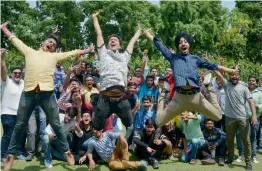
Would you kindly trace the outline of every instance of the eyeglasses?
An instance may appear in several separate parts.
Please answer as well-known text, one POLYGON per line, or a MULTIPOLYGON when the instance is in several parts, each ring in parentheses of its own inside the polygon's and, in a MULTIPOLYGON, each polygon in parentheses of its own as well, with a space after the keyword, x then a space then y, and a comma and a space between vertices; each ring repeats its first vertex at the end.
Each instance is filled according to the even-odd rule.
POLYGON ((14 75, 21 75, 21 72, 13 72, 14 75))

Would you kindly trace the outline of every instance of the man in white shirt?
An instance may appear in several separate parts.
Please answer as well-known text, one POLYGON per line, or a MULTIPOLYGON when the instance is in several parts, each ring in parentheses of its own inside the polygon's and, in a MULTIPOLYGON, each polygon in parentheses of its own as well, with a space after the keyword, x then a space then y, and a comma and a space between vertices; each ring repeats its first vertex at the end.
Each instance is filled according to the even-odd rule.
MULTIPOLYGON (((8 154, 8 148, 12 133, 14 129, 16 122, 16 117, 18 109, 19 102, 21 94, 24 88, 24 82, 21 78, 22 71, 21 68, 17 67, 12 69, 12 73, 11 78, 8 77, 7 72, 5 61, 5 57, 6 49, 1 49, 1 92, 3 93, 1 97, 2 103, 1 107, 2 109, 1 116, 1 120, 3 128, 3 135, 1 141, 1 159, 4 163, 5 162, 8 154)), ((18 159, 23 160, 25 160, 25 157, 19 154, 18 159)))

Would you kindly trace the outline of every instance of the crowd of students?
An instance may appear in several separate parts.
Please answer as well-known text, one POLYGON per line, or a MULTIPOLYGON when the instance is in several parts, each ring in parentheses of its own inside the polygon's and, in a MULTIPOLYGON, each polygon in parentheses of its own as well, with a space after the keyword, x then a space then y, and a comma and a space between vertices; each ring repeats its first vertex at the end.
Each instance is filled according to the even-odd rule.
POLYGON ((180 33, 176 36, 175 45, 179 54, 161 44, 159 40, 151 34, 149 30, 145 30, 143 34, 154 43, 156 47, 170 63, 165 73, 159 73, 156 67, 148 68, 148 50, 143 51, 142 66, 137 66, 133 74, 128 64, 136 41, 142 34, 142 30, 139 26, 124 52, 119 52, 123 43, 119 35, 110 35, 105 44, 98 20, 99 11, 92 16, 97 37, 97 54, 92 43, 88 49, 56 54, 56 49, 60 43, 59 37, 53 33, 43 42, 41 48, 37 51, 27 46, 7 29, 7 23, 1 24, 1 29, 15 47, 25 56, 26 64, 24 68, 18 67, 11 69, 11 77, 8 76, 5 61, 6 49, 1 49, 2 117, 3 134, 1 142, 1 161, 5 163, 4 170, 11 170, 14 159, 31 161, 38 152, 42 154, 46 168, 52 168, 52 158, 67 160, 69 165, 75 165, 75 159, 81 164, 87 162, 90 169, 94 169, 97 163, 107 163, 111 169, 118 170, 133 168, 144 170, 150 165, 155 169, 160 167, 159 160, 165 159, 174 160, 178 158, 183 162, 196 164, 198 158, 203 165, 212 165, 217 163, 221 166, 231 165, 234 160, 234 140, 236 136, 239 155, 237 162, 246 161, 246 170, 252 170, 251 161, 258 164, 257 151, 262 152, 262 135, 261 131, 262 117, 262 93, 259 87, 259 80, 254 76, 250 76, 246 83, 239 81, 238 66, 231 68, 224 67, 223 60, 220 65, 209 62, 207 56, 201 57, 190 54, 190 47, 193 41, 187 33, 180 33), (66 73, 60 60, 76 56, 71 68, 66 73), (92 52, 96 57, 93 63, 84 58, 79 56, 92 52), (199 77, 197 68, 204 68, 215 71, 214 79, 210 71, 205 71, 199 77), (129 151, 139 157, 142 161, 129 161, 129 151), (229 80, 225 79, 226 73, 229 73, 229 80))

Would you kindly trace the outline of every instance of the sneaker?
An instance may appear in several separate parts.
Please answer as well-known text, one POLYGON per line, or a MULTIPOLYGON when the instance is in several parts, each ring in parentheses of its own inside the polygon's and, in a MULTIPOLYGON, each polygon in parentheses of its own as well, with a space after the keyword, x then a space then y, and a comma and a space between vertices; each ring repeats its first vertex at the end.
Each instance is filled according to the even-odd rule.
POLYGON ((169 158, 169 160, 174 161, 177 159, 173 156, 175 155, 171 155, 169 158))
POLYGON ((236 162, 241 162, 245 160, 244 156, 239 156, 236 160, 236 162))
POLYGON ((246 167, 246 171, 252 171, 252 165, 249 163, 247 163, 245 169, 246 167))
POLYGON ((52 160, 44 160, 45 167, 48 168, 52 168, 53 167, 52 164, 52 160))
POLYGON ((18 157, 17 155, 17 160, 24 161, 26 160, 26 157, 23 155, 19 155, 18 157))
POLYGON ((4 165, 4 171, 10 171, 12 167, 13 163, 15 159, 15 156, 13 155, 8 155, 8 156, 4 165))
POLYGON ((210 158, 202 160, 201 161, 202 165, 212 165, 216 164, 215 160, 210 158))
POLYGON ((26 161, 32 161, 34 157, 33 154, 29 154, 26 158, 26 161))
POLYGON ((65 157, 67 161, 69 166, 73 166, 75 163, 74 157, 70 151, 64 153, 65 155, 65 157))
POLYGON ((223 158, 219 158, 218 165, 221 166, 225 166, 225 163, 223 158))
POLYGON ((143 160, 142 159, 139 163, 138 168, 139 169, 143 171, 147 171, 148 162, 143 160))
POLYGON ((252 161, 257 164, 259 163, 256 157, 253 157, 252 161))

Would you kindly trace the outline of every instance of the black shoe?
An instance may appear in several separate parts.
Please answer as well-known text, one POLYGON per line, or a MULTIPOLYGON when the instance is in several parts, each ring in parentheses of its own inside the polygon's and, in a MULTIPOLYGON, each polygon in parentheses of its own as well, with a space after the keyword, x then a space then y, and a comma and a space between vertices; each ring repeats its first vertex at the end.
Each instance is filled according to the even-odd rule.
POLYGON ((252 165, 249 163, 247 163, 245 169, 246 167, 246 171, 252 171, 252 165))
POLYGON ((232 165, 233 161, 232 159, 228 159, 225 163, 226 166, 228 166, 232 165))
POLYGON ((219 160, 218 165, 221 166, 225 166, 225 163, 223 158, 219 158, 219 160))
POLYGON ((159 163, 154 157, 150 157, 149 160, 149 164, 153 166, 152 167, 155 169, 158 169, 159 167, 159 163))
POLYGON ((201 161, 202 165, 212 165, 216 164, 215 160, 210 158, 202 160, 201 161))

